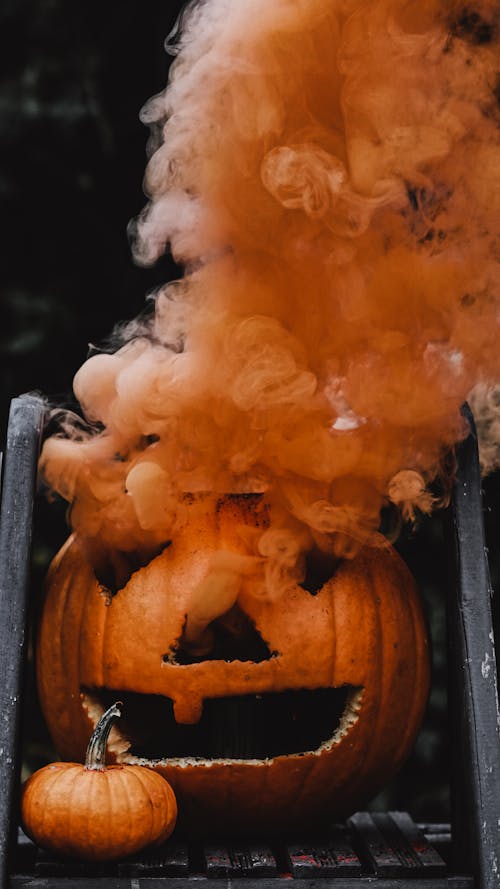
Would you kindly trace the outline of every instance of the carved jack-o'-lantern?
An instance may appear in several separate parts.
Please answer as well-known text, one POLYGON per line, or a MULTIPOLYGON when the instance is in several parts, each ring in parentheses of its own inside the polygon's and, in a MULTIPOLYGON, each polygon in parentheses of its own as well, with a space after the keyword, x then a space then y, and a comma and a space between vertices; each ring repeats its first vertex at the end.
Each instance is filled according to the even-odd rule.
POLYGON ((388 544, 363 550, 355 559, 339 564, 332 577, 312 592, 299 585, 278 602, 252 595, 240 579, 236 602, 220 615, 202 614, 195 596, 212 569, 214 552, 248 554, 248 529, 266 524, 266 508, 258 496, 195 500, 188 521, 174 541, 146 566, 133 573, 124 587, 111 597, 98 580, 82 545, 73 537, 55 559, 49 575, 38 646, 38 672, 41 701, 54 740, 63 758, 82 758, 91 728, 110 701, 118 696, 124 703, 125 728, 116 731, 109 750, 116 761, 147 764, 166 775, 178 798, 180 822, 190 831, 229 830, 233 833, 288 827, 347 814, 381 787, 406 758, 420 722, 428 690, 429 666, 425 629, 413 581, 401 559, 388 544), (189 644, 190 636, 207 643, 205 652, 189 644))

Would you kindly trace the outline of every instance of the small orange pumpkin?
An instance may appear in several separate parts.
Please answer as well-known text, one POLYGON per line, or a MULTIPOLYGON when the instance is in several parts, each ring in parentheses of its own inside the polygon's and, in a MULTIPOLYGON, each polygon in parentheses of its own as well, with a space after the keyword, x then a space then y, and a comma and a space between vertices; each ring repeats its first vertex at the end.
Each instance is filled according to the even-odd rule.
POLYGON ((312 593, 298 584, 279 601, 256 597, 242 583, 235 606, 208 626, 217 642, 211 654, 191 656, 182 648, 189 625, 201 624, 196 591, 212 574, 214 554, 252 556, 251 537, 269 525, 269 509, 261 496, 193 497, 186 507, 188 519, 168 548, 133 575, 113 596, 98 580, 83 542, 74 536, 55 558, 49 574, 39 636, 37 671, 41 704, 54 741, 62 757, 79 758, 91 726, 116 696, 126 701, 127 715, 110 740, 109 752, 117 762, 146 765, 166 776, 179 801, 180 825, 191 834, 225 831, 240 835, 296 827, 348 815, 376 793, 401 765, 411 749, 426 703, 429 680, 429 654, 424 622, 414 581, 395 549, 381 539, 379 546, 363 549, 354 559, 342 562, 312 593), (250 647, 238 649, 238 628, 243 624, 254 637, 250 647), (226 743, 230 727, 238 724, 234 742, 226 743))
POLYGON ((109 860, 135 853, 147 845, 160 843, 167 839, 175 827, 177 812, 176 800, 172 788, 159 774, 140 766, 105 766, 106 743, 113 721, 122 714, 118 705, 114 703, 103 715, 93 733, 88 746, 84 765, 59 762, 48 765, 34 773, 24 785, 22 799, 22 818, 24 830, 37 845, 62 855, 97 861, 109 860))

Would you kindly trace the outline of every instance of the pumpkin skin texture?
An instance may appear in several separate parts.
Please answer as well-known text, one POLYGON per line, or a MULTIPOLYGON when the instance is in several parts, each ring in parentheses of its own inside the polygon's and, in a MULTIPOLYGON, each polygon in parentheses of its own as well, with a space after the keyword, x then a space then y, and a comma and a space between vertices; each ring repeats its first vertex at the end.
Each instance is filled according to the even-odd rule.
MULTIPOLYGON (((425 626, 414 582, 404 563, 389 544, 364 549, 352 560, 343 562, 314 596, 298 585, 278 602, 252 595, 243 582, 237 603, 273 654, 261 661, 213 659, 184 664, 165 654, 175 652, 192 607, 194 591, 209 570, 214 551, 249 554, 248 528, 260 528, 267 523, 266 506, 258 499, 233 496, 219 499, 200 498, 190 507, 189 518, 170 546, 132 577, 110 600, 97 580, 81 541, 71 537, 56 557, 49 572, 38 641, 37 668, 40 699, 52 737, 63 758, 81 759, 89 732, 102 711, 99 690, 161 696, 172 701, 176 722, 195 725, 207 700, 321 689, 349 689, 346 707, 335 732, 314 747, 263 758, 200 757, 177 752, 148 762, 171 783, 179 803, 179 825, 192 835, 226 832, 236 836, 292 829, 348 815, 366 801, 395 774, 411 750, 427 700, 429 681, 429 655, 425 626)), ((108 750, 115 762, 145 762, 114 729, 108 750)))
MULTIPOLYGON (((87 755, 86 765, 62 762, 52 763, 34 773, 24 784, 22 798, 22 820, 25 831, 39 846, 61 855, 94 861, 110 860, 132 854, 149 845, 164 842, 175 828, 177 812, 176 800, 172 789, 160 775, 143 767, 130 765, 91 766, 87 755)), ((101 721, 105 720, 110 711, 106 712, 101 721)))

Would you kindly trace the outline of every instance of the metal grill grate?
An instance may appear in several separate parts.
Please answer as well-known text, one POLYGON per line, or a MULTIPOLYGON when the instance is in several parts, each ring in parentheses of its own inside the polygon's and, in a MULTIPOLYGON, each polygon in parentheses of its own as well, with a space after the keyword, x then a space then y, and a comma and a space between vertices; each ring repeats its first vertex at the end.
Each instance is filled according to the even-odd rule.
MULTIPOLYGON (((415 886, 415 879, 441 878, 442 885, 457 885, 456 878, 448 877, 446 864, 442 856, 429 842, 425 834, 406 813, 394 812, 382 815, 363 812, 355 815, 344 825, 336 825, 319 839, 273 843, 195 845, 172 840, 160 847, 114 864, 98 865, 58 859, 38 849, 22 834, 18 847, 18 858, 11 885, 36 888, 62 880, 69 889, 69 881, 78 877, 78 885, 83 889, 82 882, 111 886, 110 880, 128 883, 135 889, 138 878, 168 878, 173 887, 180 886, 186 879, 191 883, 200 881, 205 885, 242 879, 256 881, 262 889, 271 883, 275 886, 285 880, 302 885, 318 878, 333 878, 340 889, 338 878, 375 877, 390 879, 391 885, 406 885, 405 877, 415 886)), ((472 880, 462 880, 460 887, 472 887, 472 880)), ((436 837, 438 826, 430 827, 436 837)), ((443 836, 447 827, 439 826, 443 836)))

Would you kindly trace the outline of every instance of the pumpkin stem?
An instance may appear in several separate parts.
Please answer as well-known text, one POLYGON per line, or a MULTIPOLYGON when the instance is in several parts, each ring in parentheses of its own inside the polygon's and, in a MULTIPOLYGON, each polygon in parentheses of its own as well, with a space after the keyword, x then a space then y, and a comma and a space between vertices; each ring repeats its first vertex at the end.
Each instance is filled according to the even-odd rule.
POLYGON ((114 721, 121 716, 121 711, 119 708, 124 705, 120 701, 115 703, 104 712, 95 728, 88 745, 86 753, 85 764, 85 769, 90 770, 104 770, 105 766, 106 748, 109 735, 114 721))

